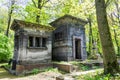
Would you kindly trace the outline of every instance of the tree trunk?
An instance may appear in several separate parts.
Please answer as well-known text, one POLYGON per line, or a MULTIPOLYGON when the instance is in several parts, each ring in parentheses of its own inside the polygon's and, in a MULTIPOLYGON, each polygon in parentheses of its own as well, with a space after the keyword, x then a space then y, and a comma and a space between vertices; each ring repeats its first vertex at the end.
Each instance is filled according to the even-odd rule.
POLYGON ((110 74, 108 73, 112 74, 120 72, 119 71, 119 67, 116 56, 112 41, 111 34, 109 28, 108 21, 107 20, 107 16, 105 2, 104 0, 95 0, 96 12, 97 16, 97 20, 99 32, 102 46, 103 55, 104 69, 104 73, 106 74, 110 74))
POLYGON ((97 43, 97 52, 101 55, 100 49, 101 47, 99 35, 99 32, 97 32, 97 41, 96 39, 97 43))
POLYGON ((36 22, 39 23, 40 23, 40 11, 42 7, 41 4, 42 0, 38 0, 38 6, 39 12, 36 17, 36 22))
POLYGON ((89 52, 88 56, 95 55, 96 53, 96 48, 95 41, 93 37, 92 28, 92 21, 90 17, 90 15, 88 19, 89 25, 89 52))
POLYGON ((92 27, 91 20, 92 19, 88 18, 89 26, 89 45, 88 56, 90 56, 92 48, 92 30, 91 25, 92 27))
POLYGON ((9 34, 9 29, 11 21, 11 16, 13 12, 14 7, 12 6, 15 4, 15 0, 12 0, 11 2, 10 11, 8 13, 8 22, 7 27, 6 34, 7 38, 9 34))

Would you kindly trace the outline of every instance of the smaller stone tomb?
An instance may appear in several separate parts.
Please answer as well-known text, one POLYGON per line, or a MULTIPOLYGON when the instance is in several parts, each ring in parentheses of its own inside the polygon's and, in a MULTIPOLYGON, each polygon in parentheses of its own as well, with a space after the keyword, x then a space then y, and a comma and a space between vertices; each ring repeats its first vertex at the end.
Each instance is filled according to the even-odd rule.
POLYGON ((56 28, 53 32, 53 36, 51 37, 53 37, 52 48, 52 60, 63 61, 70 61, 78 59, 83 60, 85 60, 87 58, 86 47, 85 31, 85 24, 87 24, 87 21, 84 20, 70 15, 65 15, 61 17, 50 23, 50 24, 56 28))
POLYGON ((51 43, 52 43, 51 40, 51 32, 53 29, 52 27, 48 26, 46 26, 38 24, 27 22, 19 20, 14 20, 11 26, 11 29, 14 30, 15 34, 14 35, 14 54, 12 64, 12 70, 15 70, 18 74, 20 70, 20 72, 21 72, 25 70, 32 70, 33 68, 37 68, 41 66, 41 67, 45 67, 45 63, 47 67, 51 62, 51 46, 52 48, 51 43))

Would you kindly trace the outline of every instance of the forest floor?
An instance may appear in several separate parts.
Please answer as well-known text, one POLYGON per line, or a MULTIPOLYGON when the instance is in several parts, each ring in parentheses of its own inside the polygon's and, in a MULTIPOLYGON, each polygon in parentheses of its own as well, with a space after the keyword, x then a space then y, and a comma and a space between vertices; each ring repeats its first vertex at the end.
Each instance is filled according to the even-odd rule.
POLYGON ((62 75, 61 73, 55 71, 51 71, 43 72, 33 75, 23 76, 16 76, 11 74, 2 68, 0 68, 0 80, 56 80, 56 77, 62 75))
POLYGON ((59 76, 64 76, 64 80, 120 80, 120 75, 115 77, 111 77, 110 75, 103 75, 102 72, 103 74, 103 69, 98 69, 86 71, 80 72, 75 72, 68 74, 69 73, 65 74, 61 74, 60 72, 52 71, 42 72, 34 75, 22 76, 16 76, 9 73, 5 70, 1 68, 0 69, 0 80, 56 80, 56 77, 59 76))
MULTIPOLYGON (((42 72, 41 72, 37 74, 33 74, 22 76, 16 76, 11 74, 3 68, 0 68, 0 80, 56 80, 56 77, 61 76, 65 76, 63 77, 67 79, 64 80, 98 80, 97 78, 99 78, 99 80, 106 80, 105 78, 109 78, 109 75, 105 76, 101 76, 102 71, 103 73, 103 68, 94 66, 93 67, 92 71, 91 68, 87 66, 83 65, 81 65, 81 63, 76 62, 72 62, 72 64, 80 66, 78 67, 79 71, 70 73, 62 73, 57 69, 56 68, 54 69, 55 68, 42 72), (96 76, 97 75, 99 76, 96 76), (87 79, 88 78, 90 79, 87 79), (95 79, 92 79, 93 78, 95 79)), ((115 80, 120 80, 116 78, 115 80)), ((89 61, 86 62, 89 63, 89 61)), ((112 80, 114 79, 109 79, 112 80)), ((119 77, 120 79, 120 76, 119 77)))
POLYGON ((65 80, 77 80, 74 78, 72 78, 79 75, 79 76, 84 74, 93 73, 97 71, 101 71, 102 69, 91 70, 82 72, 74 72, 70 74, 66 73, 68 74, 62 74, 59 72, 50 71, 38 73, 39 74, 24 76, 16 76, 9 73, 5 70, 2 68, 0 68, 0 80, 56 80, 56 77, 60 76, 64 76, 65 80))
MULTIPOLYGON (((24 76, 16 76, 11 74, 3 68, 0 68, 0 80, 56 80, 56 77, 61 76, 65 76, 65 79, 67 76, 68 79, 66 80, 69 80, 74 79, 70 77, 76 76, 74 74, 78 75, 83 74, 85 74, 86 73, 86 74, 90 72, 90 71, 87 70, 90 70, 90 67, 83 65, 79 62, 71 62, 71 64, 78 66, 80 67, 78 67, 79 71, 78 73, 78 71, 76 72, 71 73, 73 74, 67 73, 62 72, 57 69, 51 69, 44 72, 41 72, 37 74, 35 74, 24 76), (87 72, 83 72, 85 71, 89 71, 87 72)), ((60 62, 63 63, 67 63, 65 62, 60 62)), ((7 65, 6 63, 5 65, 7 65)))

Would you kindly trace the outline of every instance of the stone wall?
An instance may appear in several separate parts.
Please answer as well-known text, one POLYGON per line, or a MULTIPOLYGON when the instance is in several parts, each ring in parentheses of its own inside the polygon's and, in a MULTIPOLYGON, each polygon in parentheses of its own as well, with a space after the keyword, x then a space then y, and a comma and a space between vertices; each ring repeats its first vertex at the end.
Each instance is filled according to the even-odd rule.
POLYGON ((20 65, 16 65, 16 70, 15 74, 17 75, 21 75, 25 74, 32 73, 33 68, 34 69, 37 69, 42 70, 46 68, 52 67, 54 66, 50 63, 46 64, 48 63, 41 64, 43 63, 38 63, 40 64, 32 64, 20 65))

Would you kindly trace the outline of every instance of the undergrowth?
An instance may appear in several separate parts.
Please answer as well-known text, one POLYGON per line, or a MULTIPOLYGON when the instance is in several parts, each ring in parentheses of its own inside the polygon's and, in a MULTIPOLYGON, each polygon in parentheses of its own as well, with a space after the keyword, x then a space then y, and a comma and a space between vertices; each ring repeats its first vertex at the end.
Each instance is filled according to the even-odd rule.
POLYGON ((37 74, 41 72, 54 72, 58 73, 56 72, 63 73, 65 72, 60 71, 56 68, 48 67, 49 68, 42 69, 38 69, 36 68, 31 71, 32 74, 37 74))
POLYGON ((117 76, 112 76, 109 74, 105 75, 104 76, 103 71, 98 71, 98 72, 86 74, 78 76, 75 76, 75 79, 78 80, 120 80, 120 74, 115 75, 117 76))

